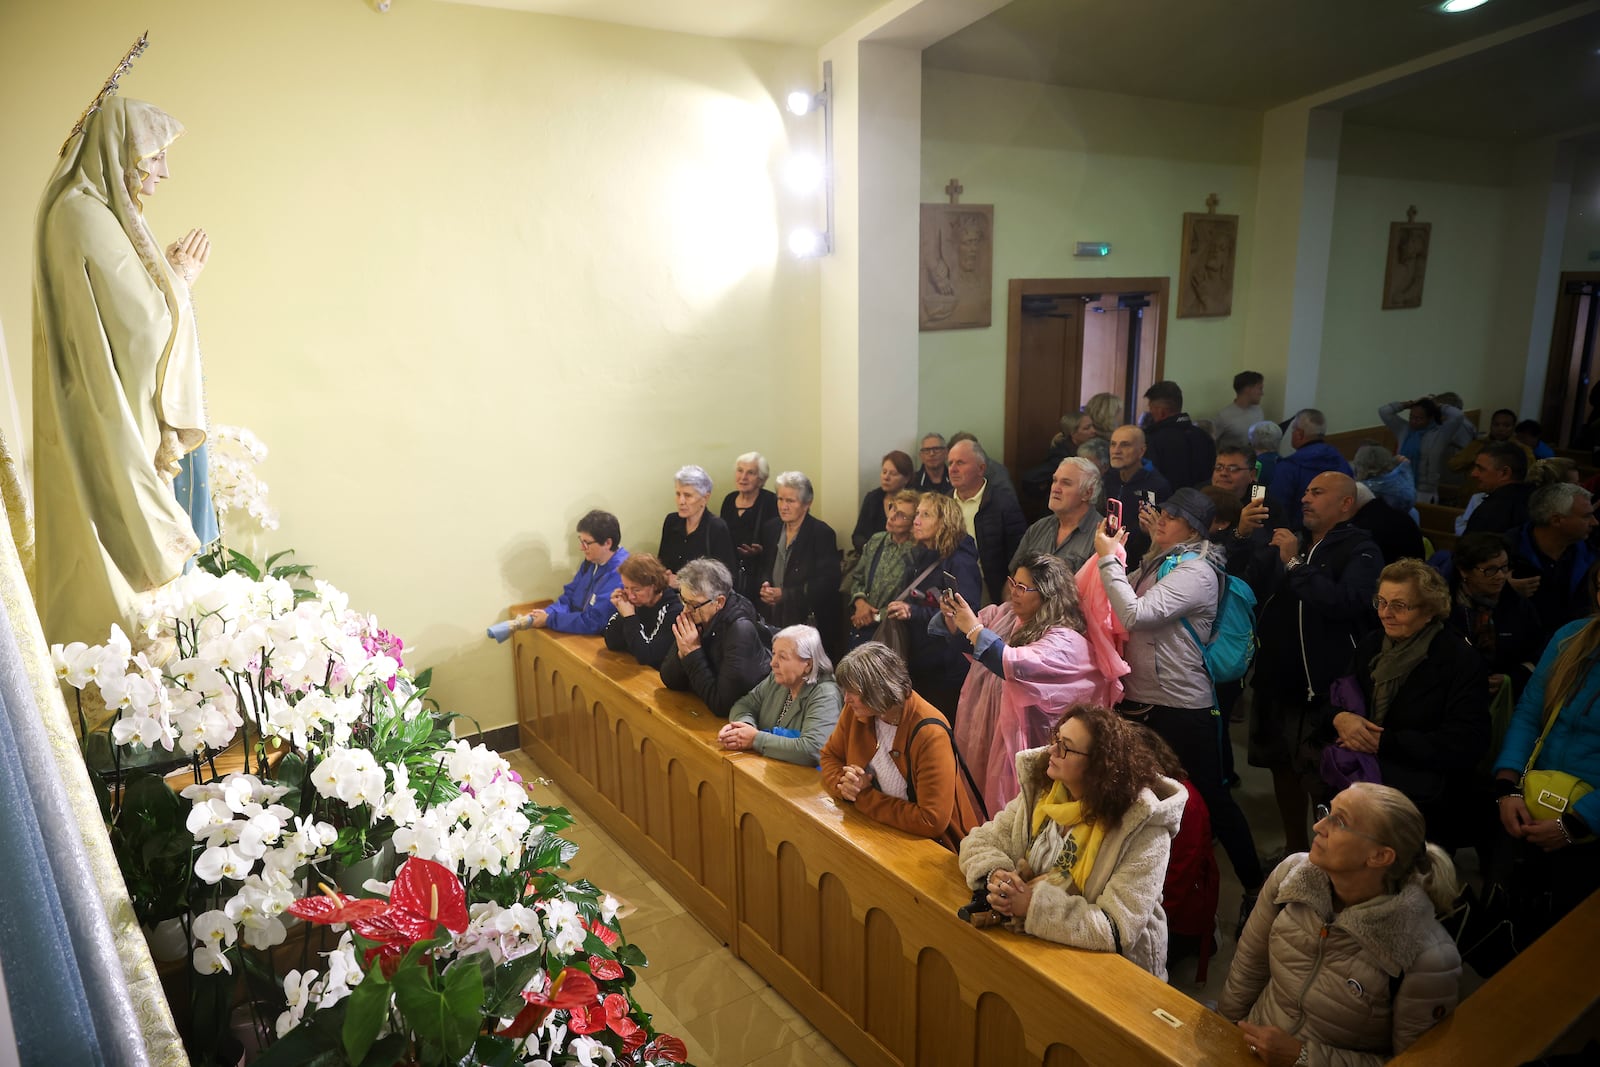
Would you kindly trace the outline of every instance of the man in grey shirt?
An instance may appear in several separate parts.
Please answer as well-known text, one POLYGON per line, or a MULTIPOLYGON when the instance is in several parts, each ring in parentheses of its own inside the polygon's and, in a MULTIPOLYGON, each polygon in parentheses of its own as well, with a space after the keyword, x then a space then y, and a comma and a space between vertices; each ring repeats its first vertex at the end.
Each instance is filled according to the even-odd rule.
POLYGON ((1218 413, 1214 422, 1219 450, 1226 446, 1240 447, 1248 445, 1248 433, 1250 426, 1266 419, 1260 404, 1264 390, 1264 375, 1254 371, 1242 371, 1232 379, 1236 399, 1218 413))
POLYGON ((1029 526, 1008 566, 1013 572, 1021 561, 1035 554, 1052 554, 1063 560, 1074 575, 1085 561, 1094 554, 1094 532, 1104 518, 1093 506, 1101 487, 1101 473, 1092 461, 1079 457, 1069 457, 1060 463, 1052 479, 1048 506, 1051 513, 1029 526))

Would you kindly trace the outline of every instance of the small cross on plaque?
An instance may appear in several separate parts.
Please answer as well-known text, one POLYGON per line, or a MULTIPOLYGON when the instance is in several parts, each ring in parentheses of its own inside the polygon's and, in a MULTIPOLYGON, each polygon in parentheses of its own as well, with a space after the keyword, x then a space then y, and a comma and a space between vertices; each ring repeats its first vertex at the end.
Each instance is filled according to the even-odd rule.
POLYGON ((1205 202, 1209 214, 1215 214, 1217 206, 1221 202, 1216 193, 1210 193, 1205 202))
POLYGON ((943 191, 948 195, 950 205, 958 205, 960 195, 964 192, 964 188, 960 183, 958 178, 952 178, 943 191))
POLYGON ((1414 223, 1418 211, 1414 204, 1407 208, 1406 217, 1408 223, 1414 223))

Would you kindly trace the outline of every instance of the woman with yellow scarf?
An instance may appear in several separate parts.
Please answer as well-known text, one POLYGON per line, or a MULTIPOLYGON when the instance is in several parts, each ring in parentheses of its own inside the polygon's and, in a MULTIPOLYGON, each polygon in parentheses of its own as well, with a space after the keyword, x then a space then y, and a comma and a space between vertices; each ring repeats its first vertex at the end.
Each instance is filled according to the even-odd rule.
POLYGON ((1105 708, 1079 704, 1066 710, 1054 729, 1052 744, 1017 755, 1017 774, 1022 790, 995 819, 970 832, 960 847, 960 866, 971 888, 986 887, 989 906, 1014 928, 1045 939, 1086 949, 1117 952, 1165 981, 1168 926, 1161 902, 1171 843, 1179 827, 1186 795, 1183 785, 1164 776, 1138 725, 1105 708))

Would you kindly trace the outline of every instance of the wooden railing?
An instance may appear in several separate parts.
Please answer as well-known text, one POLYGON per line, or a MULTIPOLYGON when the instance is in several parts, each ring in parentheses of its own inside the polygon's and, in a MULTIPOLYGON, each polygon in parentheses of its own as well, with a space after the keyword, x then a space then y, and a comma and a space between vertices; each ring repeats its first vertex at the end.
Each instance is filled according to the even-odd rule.
POLYGON ((1592 1035, 1600 1012, 1600 977, 1593 963, 1600 954, 1600 893, 1595 893, 1475 991, 1451 1016, 1430 1030, 1391 1063, 1403 1067, 1457 1067, 1464 1064, 1522 1064, 1537 1060, 1575 1035, 1579 1044, 1592 1035))
POLYGON ((1255 1063, 1236 1027, 1118 955, 1079 950, 998 929, 977 930, 954 914, 970 897, 952 852, 868 820, 825 796, 816 771, 747 754, 725 754, 714 741, 721 723, 694 697, 662 689, 657 673, 605 649, 598 638, 522 630, 514 638, 522 748, 655 878, 857 1064, 1085 1065, 1100 1064, 1240 1065, 1255 1063))

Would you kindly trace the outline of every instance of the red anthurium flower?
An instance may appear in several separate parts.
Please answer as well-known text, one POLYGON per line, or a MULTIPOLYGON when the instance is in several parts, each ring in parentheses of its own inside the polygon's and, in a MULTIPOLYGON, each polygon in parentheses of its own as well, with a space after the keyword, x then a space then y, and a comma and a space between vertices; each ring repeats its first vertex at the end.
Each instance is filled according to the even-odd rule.
POLYGON ((519 1013, 510 1025, 498 1032, 500 1036, 515 1038, 526 1036, 538 1028, 551 1011, 562 1010, 572 1012, 575 1026, 579 1010, 599 1000, 599 988, 590 976, 572 968, 564 968, 553 983, 546 974, 543 992, 525 991, 522 995, 528 1006, 519 1013))
POLYGON ((459 879, 451 870, 433 861, 412 857, 401 866, 391 889, 389 901, 391 917, 398 911, 427 921, 430 935, 435 922, 441 923, 454 933, 461 933, 466 929, 469 920, 464 889, 459 879))
POLYGON ((612 992, 602 1002, 574 1010, 569 1025, 571 1032, 579 1034, 590 1034, 609 1029, 623 1038, 625 1052, 644 1044, 644 1032, 629 1016, 629 1005, 626 997, 612 992))
POLYGON ((622 978, 624 973, 622 966, 615 960, 605 958, 592 954, 589 958, 589 973, 595 978, 600 980, 609 981, 622 978))
MULTIPOLYGON (((397 971, 408 947, 404 942, 390 942, 372 947, 364 953, 364 961, 369 968, 375 956, 379 961, 385 979, 392 979, 397 971)), ((428 966, 428 958, 425 954, 421 959, 424 966, 428 966)))
POLYGON ((321 884, 321 894, 296 900, 285 909, 297 917, 316 924, 354 923, 382 914, 389 905, 379 899, 359 899, 339 894, 331 887, 321 884))
POLYGON ((396 908, 391 905, 385 912, 373 917, 352 922, 352 929, 358 934, 368 939, 381 942, 398 943, 408 946, 433 934, 437 925, 433 920, 396 908))
POLYGON ((621 938, 618 933, 601 923, 585 919, 583 923, 586 929, 593 933, 609 948, 615 948, 621 938))
POLYGON ((663 1060, 674 1063, 687 1063, 687 1051, 684 1042, 680 1039, 671 1035, 658 1035, 643 1057, 646 1060, 663 1060))

